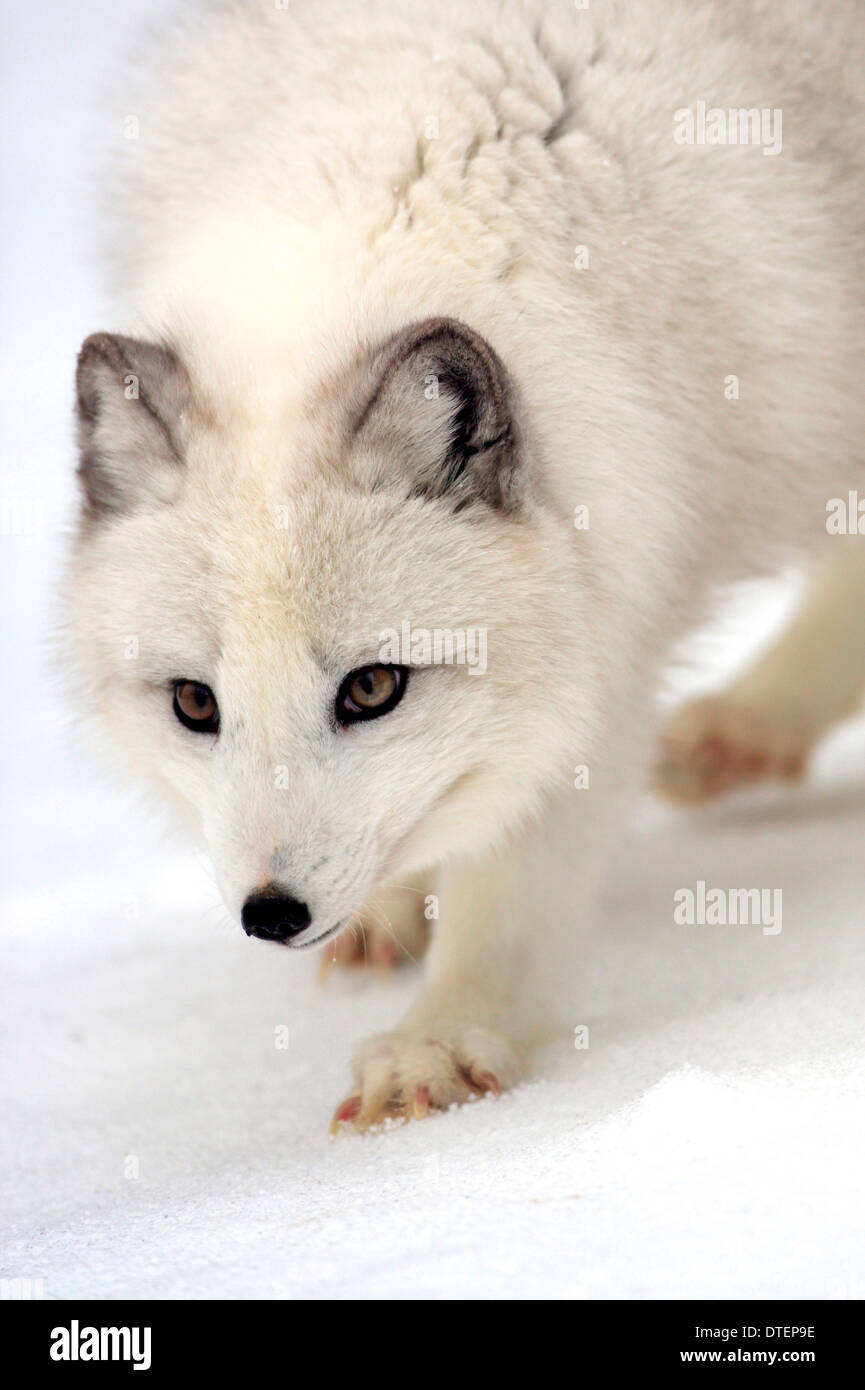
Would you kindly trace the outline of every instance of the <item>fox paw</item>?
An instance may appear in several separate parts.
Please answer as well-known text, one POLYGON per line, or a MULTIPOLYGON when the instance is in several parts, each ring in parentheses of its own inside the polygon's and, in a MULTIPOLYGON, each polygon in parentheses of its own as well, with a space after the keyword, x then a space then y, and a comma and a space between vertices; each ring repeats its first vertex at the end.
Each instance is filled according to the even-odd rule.
POLYGON ((373 1037, 362 1044, 354 1059, 355 1089, 335 1110, 330 1131, 334 1135, 344 1123, 362 1131, 390 1118, 421 1119, 435 1111, 485 1095, 496 1096, 519 1080, 522 1068, 511 1044, 499 1034, 480 1028, 469 1027, 444 1032, 441 1036, 394 1032, 373 1037))
POLYGON ((770 779, 793 781, 802 777, 813 740, 807 721, 794 710, 775 707, 763 707, 723 694, 694 700, 676 710, 662 729, 658 759, 652 774, 652 789, 671 801, 693 804, 716 797, 740 785, 770 779))

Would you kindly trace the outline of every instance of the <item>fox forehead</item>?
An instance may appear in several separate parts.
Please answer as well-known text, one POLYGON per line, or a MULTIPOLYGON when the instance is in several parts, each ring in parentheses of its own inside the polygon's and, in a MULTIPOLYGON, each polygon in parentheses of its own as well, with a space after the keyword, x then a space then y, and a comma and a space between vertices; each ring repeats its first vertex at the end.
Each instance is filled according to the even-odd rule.
POLYGON ((138 634, 163 666, 170 656, 181 675, 196 660, 207 671, 255 662, 264 681, 272 669, 284 681, 286 665, 311 654, 324 670, 340 671, 347 661, 374 660, 382 631, 407 617, 419 621, 430 613, 477 619, 456 569, 459 547, 448 534, 447 518, 430 516, 431 505, 384 496, 364 497, 322 482, 293 491, 274 482, 266 462, 264 483, 251 472, 217 491, 212 477, 190 468, 182 495, 174 505, 119 520, 85 546, 83 579, 108 626, 117 634, 138 634))

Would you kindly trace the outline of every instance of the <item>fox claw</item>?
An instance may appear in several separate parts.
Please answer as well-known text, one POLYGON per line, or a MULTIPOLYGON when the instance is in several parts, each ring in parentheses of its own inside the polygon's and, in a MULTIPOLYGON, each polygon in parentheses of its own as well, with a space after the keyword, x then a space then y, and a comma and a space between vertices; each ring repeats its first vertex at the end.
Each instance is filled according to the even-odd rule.
POLYGON ((411 1111, 413 1119, 418 1120, 426 1118, 430 1112, 430 1101, 429 1088, 426 1086, 421 1086, 416 1091, 412 1103, 412 1107, 411 1111))
POLYGON ((473 1073, 469 1071, 466 1075, 466 1080, 473 1091, 480 1096, 492 1095, 497 1097, 501 1095, 502 1091, 501 1085, 495 1076, 488 1072, 473 1073))
POLYGON ((353 1122, 359 1114, 361 1106, 361 1099, 360 1095, 354 1095, 342 1102, 335 1111, 330 1124, 330 1133, 332 1137, 338 1133, 341 1125, 353 1122))

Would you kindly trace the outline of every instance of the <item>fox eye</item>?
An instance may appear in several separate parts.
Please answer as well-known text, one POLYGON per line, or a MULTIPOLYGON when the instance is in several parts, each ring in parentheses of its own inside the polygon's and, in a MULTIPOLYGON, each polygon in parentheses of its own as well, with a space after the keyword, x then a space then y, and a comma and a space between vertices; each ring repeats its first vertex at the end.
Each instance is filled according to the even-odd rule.
POLYGON ((173 710, 179 722, 195 732, 216 733, 219 727, 219 713, 218 706, 212 691, 207 685, 190 680, 176 680, 173 687, 173 710))
POLYGON ((357 669, 349 674, 343 682, 337 695, 335 711, 338 722, 344 726, 357 722, 379 717, 389 712, 401 699, 407 684, 408 670, 405 666, 375 665, 357 669))

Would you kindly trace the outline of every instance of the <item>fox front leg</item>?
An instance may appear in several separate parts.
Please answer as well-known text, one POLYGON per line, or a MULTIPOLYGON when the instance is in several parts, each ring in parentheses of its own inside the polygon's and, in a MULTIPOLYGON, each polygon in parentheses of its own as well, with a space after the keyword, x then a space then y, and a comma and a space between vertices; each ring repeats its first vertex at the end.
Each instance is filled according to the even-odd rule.
POLYGON ((365 1040, 354 1058, 355 1088, 334 1114, 333 1131, 345 1122, 363 1130, 389 1117, 422 1118, 434 1110, 510 1088, 526 1075, 534 1044, 546 1035, 568 945, 589 909, 588 886, 592 877, 573 844, 575 808, 552 808, 534 828, 484 859, 456 864, 441 873, 440 917, 429 953, 426 989, 395 1030, 365 1040))

